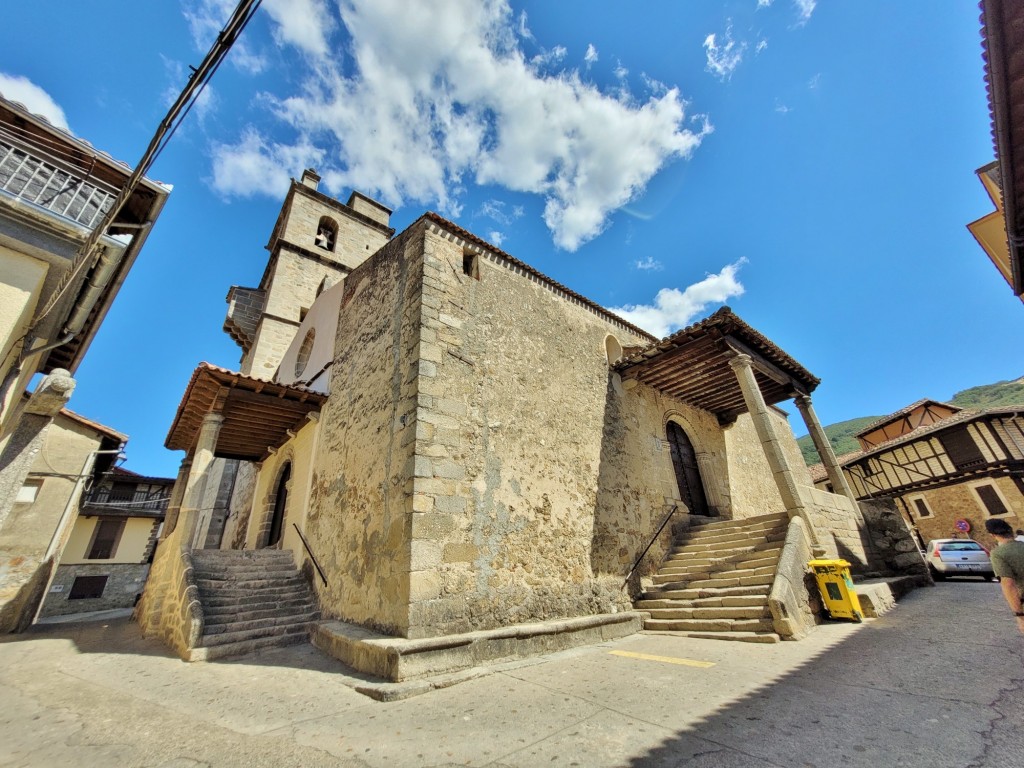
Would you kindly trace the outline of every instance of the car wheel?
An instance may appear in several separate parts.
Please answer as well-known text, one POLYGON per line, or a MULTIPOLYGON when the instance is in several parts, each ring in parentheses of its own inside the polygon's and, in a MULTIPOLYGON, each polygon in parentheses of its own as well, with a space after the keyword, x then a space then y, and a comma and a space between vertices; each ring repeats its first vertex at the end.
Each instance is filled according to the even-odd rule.
POLYGON ((988 574, 984 575, 985 582, 992 582, 994 579, 994 574, 988 574))

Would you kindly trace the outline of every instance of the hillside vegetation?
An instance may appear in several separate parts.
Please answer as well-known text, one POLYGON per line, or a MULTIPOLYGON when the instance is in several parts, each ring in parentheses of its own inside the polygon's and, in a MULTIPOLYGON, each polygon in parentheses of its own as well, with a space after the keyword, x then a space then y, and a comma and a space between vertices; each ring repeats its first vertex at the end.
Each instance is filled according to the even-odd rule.
MULTIPOLYGON (((1005 381, 970 388, 957 393, 948 402, 963 408, 979 410, 990 408, 1024 406, 1024 377, 1015 380, 1005 381)), ((824 429, 837 456, 859 450, 859 444, 854 435, 881 416, 868 416, 848 420, 825 426, 824 429)), ((812 465, 820 461, 810 436, 806 435, 797 440, 807 464, 812 465)))

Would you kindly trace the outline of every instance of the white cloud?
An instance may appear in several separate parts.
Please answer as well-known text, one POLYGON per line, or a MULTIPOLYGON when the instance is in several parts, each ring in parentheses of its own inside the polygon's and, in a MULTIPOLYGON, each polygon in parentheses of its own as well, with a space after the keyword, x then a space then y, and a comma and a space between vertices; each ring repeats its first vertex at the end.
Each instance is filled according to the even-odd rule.
POLYGON ((757 0, 757 7, 758 9, 770 7, 772 4, 773 0, 757 0))
POLYGON ((488 241, 492 244, 496 246, 501 247, 505 238, 503 234, 499 231, 491 231, 488 236, 488 241))
POLYGON ((798 24, 805 24, 810 18, 816 7, 816 0, 794 0, 794 5, 796 6, 798 13, 798 24))
POLYGON ((510 212, 506 210, 507 206, 504 202, 494 199, 489 199, 483 203, 478 213, 503 225, 508 226, 516 220, 524 215, 524 209, 520 206, 513 206, 510 212))
POLYGON ((592 44, 588 44, 588 46, 584 58, 584 60, 588 66, 598 61, 599 57, 596 47, 592 44))
POLYGON ((661 262, 655 259, 651 256, 649 256, 644 259, 638 260, 634 263, 636 268, 641 270, 658 271, 663 270, 664 266, 661 262))
POLYGON ((729 79, 742 60, 745 47, 745 43, 736 43, 732 37, 732 26, 730 22, 721 40, 713 33, 708 35, 703 43, 706 53, 706 71, 716 76, 723 81, 729 79))
POLYGON ((329 54, 328 38, 336 25, 329 8, 323 0, 265 0, 262 6, 277 24, 276 37, 279 42, 294 45, 303 51, 313 56, 324 56, 329 54))
POLYGON ((736 262, 726 266, 717 274, 708 275, 705 279, 688 287, 683 291, 673 288, 660 289, 651 305, 629 305, 609 310, 658 337, 664 337, 688 324, 711 304, 723 303, 730 298, 742 295, 745 289, 735 276, 745 259, 741 259, 736 262))
POLYGON ((768 47, 768 42, 765 38, 758 41, 758 42, 755 48, 755 54, 759 54, 763 51, 768 47))
POLYGON ((292 146, 268 142, 251 128, 246 130, 241 141, 233 146, 218 144, 212 147, 213 165, 213 187, 226 197, 245 197, 257 194, 279 197, 286 192, 291 177, 289 169, 310 167, 316 165, 322 157, 322 152, 309 144, 301 144, 292 146))
POLYGON ((821 73, 816 73, 810 80, 808 84, 808 88, 812 90, 817 90, 820 86, 822 76, 821 73))
MULTIPOLYGON (((393 208, 409 201, 434 205, 449 216, 460 210, 459 194, 469 181, 544 196, 544 219, 557 245, 572 251, 605 229, 610 215, 642 191, 650 178, 674 158, 690 156, 709 128, 696 132, 685 126, 685 104, 675 87, 641 101, 621 89, 610 95, 583 81, 574 70, 548 73, 523 53, 519 42, 528 35, 523 14, 515 18, 505 0, 342 0, 339 4, 342 22, 352 38, 343 45, 328 38, 328 53, 319 56, 307 46, 308 64, 300 91, 285 98, 266 96, 274 116, 297 136, 291 147, 272 142, 264 133, 249 132, 237 146, 215 148, 215 187, 233 194, 246 194, 237 179, 248 179, 247 168, 261 167, 276 180, 300 173, 300 161, 315 145, 323 148, 321 174, 326 188, 337 193, 350 186, 376 196, 393 208)), ((268 184, 253 178, 250 194, 265 192, 268 184)), ((560 47, 554 47, 542 62, 548 67, 560 47)))
POLYGON ((786 114, 790 112, 791 108, 786 105, 782 103, 776 98, 775 105, 775 110, 777 113, 786 114))
POLYGON ((64 111, 46 91, 25 77, 0 72, 0 91, 6 99, 21 103, 32 113, 46 118, 52 125, 66 130, 70 130, 64 111))
POLYGON ((567 49, 563 46, 556 46, 552 49, 543 51, 531 58, 531 63, 538 68, 559 64, 564 60, 567 54, 567 49))

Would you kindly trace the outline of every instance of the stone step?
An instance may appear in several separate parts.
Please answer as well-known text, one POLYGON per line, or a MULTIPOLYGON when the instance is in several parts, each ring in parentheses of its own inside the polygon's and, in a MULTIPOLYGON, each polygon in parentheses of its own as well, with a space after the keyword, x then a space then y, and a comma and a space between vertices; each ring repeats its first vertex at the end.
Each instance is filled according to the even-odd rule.
POLYGON ((689 574, 681 575, 659 572, 652 577, 652 583, 656 585, 675 583, 691 585, 696 587, 703 586, 744 586, 753 584, 772 583, 776 568, 775 562, 770 565, 753 568, 731 569, 721 569, 714 571, 697 571, 689 574), (706 584, 703 582, 714 581, 719 581, 724 579, 736 582, 727 584, 706 584), (755 581, 743 581, 746 579, 755 578, 768 577, 769 582, 755 581))
POLYGON ((687 600, 703 598, 720 598, 742 596, 762 596, 766 598, 770 590, 770 585, 749 585, 718 588, 678 588, 658 589, 652 588, 645 591, 642 599, 658 599, 687 600))
POLYGON ((242 566, 278 566, 282 565, 295 567, 294 559, 290 551, 282 552, 278 551, 272 556, 263 555, 255 556, 248 552, 243 555, 225 554, 221 552, 203 555, 196 551, 192 552, 192 561, 196 568, 211 569, 218 569, 223 567, 242 566))
POLYGON ((670 589, 677 589, 681 590, 692 589, 720 588, 744 586, 772 586, 774 579, 774 573, 763 575, 737 576, 723 576, 716 578, 702 579, 687 581, 667 582, 661 585, 670 589))
POLYGON ((306 586, 305 580, 293 571, 293 575, 280 579, 248 579, 244 581, 232 582, 223 581, 218 579, 196 579, 196 585, 201 593, 204 592, 224 596, 244 595, 256 591, 278 594, 285 592, 298 590, 306 586))
POLYGON ((308 641, 308 633, 296 633, 284 635, 269 636, 237 641, 211 646, 201 646, 190 650, 189 661, 208 661, 242 655, 266 648, 273 648, 306 642, 308 641))
POLYGON ((644 623, 644 630, 651 630, 697 632, 769 632, 773 630, 772 620, 766 618, 756 619, 647 619, 644 623))
POLYGON ((713 520, 705 522, 700 518, 691 518, 691 531, 722 530, 728 530, 760 525, 783 525, 788 524, 789 518, 787 512, 780 513, 722 520, 713 520))
POLYGON ((673 551, 701 551, 730 548, 738 548, 748 546, 754 546, 763 542, 784 541, 786 536, 786 528, 770 529, 758 532, 746 532, 724 533, 711 536, 687 537, 679 544, 673 547, 673 551))
POLYGON ((749 546, 724 548, 716 550, 705 550, 694 552, 682 550, 670 554, 666 557, 665 564, 685 563, 718 562, 725 560, 740 560, 747 557, 754 557, 780 553, 783 547, 784 542, 770 542, 764 541, 749 546))
POLYGON ((690 574, 703 574, 745 570, 767 567, 776 567, 779 559, 779 553, 756 553, 758 556, 752 556, 737 560, 730 559, 722 560, 714 560, 704 563, 687 563, 676 561, 666 564, 659 570, 657 574, 673 574, 683 576, 690 574))
POLYGON ((319 611, 309 610, 304 612, 289 613, 279 616, 275 616, 246 620, 234 620, 223 623, 213 623, 207 622, 204 626, 204 639, 220 634, 229 634, 238 632, 260 630, 266 628, 308 624, 319 619, 319 611))
POLYGON ((771 644, 780 642, 781 638, 777 633, 764 631, 751 632, 743 631, 728 631, 724 632, 675 632, 671 634, 698 639, 707 639, 771 644))
POLYGON ((315 601, 306 596, 297 596, 291 599, 276 600, 252 599, 244 602, 234 601, 225 601, 213 604, 203 601, 204 615, 208 617, 231 615, 241 616, 251 614, 257 614, 264 613, 268 615, 273 612, 285 610, 296 610, 311 609, 315 607, 315 601))
POLYGON ((688 619, 705 620, 734 619, 772 619, 767 606, 738 607, 714 607, 690 606, 681 604, 673 607, 651 608, 646 609, 652 619, 669 620, 684 620, 688 619))
POLYGON ((295 566, 291 563, 282 563, 270 565, 261 563, 257 566, 250 563, 240 563, 236 565, 218 565, 210 568, 202 567, 197 567, 193 572, 206 579, 236 579, 243 575, 254 574, 259 575, 263 574, 274 575, 286 574, 295 572, 295 566))
POLYGON ((307 640, 312 625, 309 621, 304 623, 266 626, 262 628, 209 634, 204 633, 199 644, 204 647, 208 647, 252 640, 268 637, 280 638, 290 635, 298 635, 307 640))
POLYGON ((654 598, 656 599, 642 599, 637 602, 636 606, 638 610, 650 611, 654 609, 684 607, 751 607, 768 608, 768 596, 764 595, 748 595, 708 597, 679 600, 654 598))

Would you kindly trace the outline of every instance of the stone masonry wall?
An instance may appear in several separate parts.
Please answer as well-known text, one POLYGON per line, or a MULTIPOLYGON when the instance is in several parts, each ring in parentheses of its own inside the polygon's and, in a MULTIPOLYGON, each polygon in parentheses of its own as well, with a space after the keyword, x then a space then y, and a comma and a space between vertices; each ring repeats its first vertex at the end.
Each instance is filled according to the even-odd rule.
MULTIPOLYGON (((423 319, 413 505, 409 637, 421 637, 561 617, 593 614, 628 607, 628 596, 621 588, 623 576, 677 497, 664 432, 669 417, 681 422, 699 452, 707 452, 726 499, 729 473, 725 440, 715 418, 638 386, 627 387, 609 370, 604 341, 610 333, 624 346, 650 343, 496 256, 477 255, 479 280, 464 273, 464 244, 439 231, 430 231, 424 245, 423 319)), ((665 542, 650 557, 655 566, 664 552, 665 542)))
POLYGON ((367 224, 357 216, 349 216, 320 200, 299 186, 291 200, 291 207, 282 237, 287 241, 336 261, 348 271, 355 268, 386 244, 389 235, 379 229, 367 224), (314 242, 321 216, 328 216, 339 226, 333 252, 318 248, 314 242))
POLYGON ((678 504, 677 510, 638 568, 630 586, 636 589, 639 577, 655 572, 673 544, 673 536, 689 526, 688 510, 681 499, 666 433, 668 420, 680 424, 697 452, 708 457, 701 467, 702 479, 710 505, 717 491, 720 504, 719 514, 730 517, 729 466, 724 433, 713 414, 686 405, 642 384, 620 383, 617 375, 612 375, 606 394, 603 434, 592 436, 599 439, 601 457, 597 479, 597 500, 594 515, 591 562, 595 578, 612 577, 616 589, 667 514, 678 504))
POLYGON ((148 564, 106 564, 90 565, 58 565, 39 617, 44 617, 131 607, 135 605, 137 597, 142 593, 149 568, 148 564), (102 597, 68 600, 75 579, 80 576, 108 576, 102 597))
POLYGON ((145 636, 158 638, 182 658, 187 660, 190 649, 194 648, 202 635, 205 620, 199 597, 198 589, 194 582, 191 555, 184 543, 192 540, 197 522, 193 514, 180 519, 174 531, 158 544, 142 597, 135 609, 134 616, 145 636))
POLYGON ((317 583, 323 614, 401 635, 408 629, 411 487, 413 445, 417 430, 415 420, 422 265, 416 227, 397 238, 347 277, 339 319, 330 396, 321 412, 319 446, 314 463, 306 531, 311 546, 330 578, 326 588, 317 583))
POLYGON ((1018 478, 1000 476, 972 480, 944 487, 905 495, 902 501, 910 511, 911 518, 925 544, 932 539, 966 537, 974 538, 987 547, 995 546, 996 541, 985 532, 984 522, 991 517, 973 488, 980 485, 993 485, 1009 512, 1000 516, 1015 530, 1024 528, 1024 483, 1018 478), (922 517, 914 502, 914 498, 923 498, 932 515, 922 517), (964 519, 971 525, 971 532, 964 534, 957 531, 953 524, 960 519, 964 519))
MULTIPOLYGON (((733 518, 740 518, 784 512, 785 508, 774 480, 773 475, 749 414, 744 413, 737 418, 736 422, 725 430, 725 435, 730 466, 729 479, 733 518)), ((777 433, 782 432, 776 424, 777 433)))

